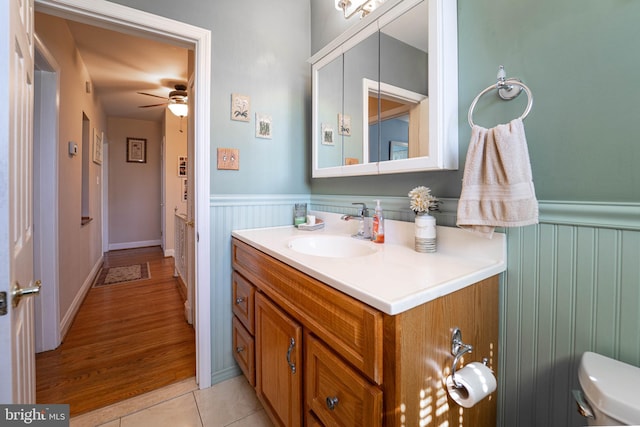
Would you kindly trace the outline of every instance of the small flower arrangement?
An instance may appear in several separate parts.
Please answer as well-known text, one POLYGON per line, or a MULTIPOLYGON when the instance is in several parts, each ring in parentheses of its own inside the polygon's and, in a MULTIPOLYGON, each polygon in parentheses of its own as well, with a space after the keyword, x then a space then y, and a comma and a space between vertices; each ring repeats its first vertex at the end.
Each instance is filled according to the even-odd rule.
POLYGON ((431 195, 431 191, 430 188, 423 186, 418 186, 409 192, 408 195, 410 198, 410 207, 416 214, 431 211, 437 210, 440 203, 438 199, 431 195))

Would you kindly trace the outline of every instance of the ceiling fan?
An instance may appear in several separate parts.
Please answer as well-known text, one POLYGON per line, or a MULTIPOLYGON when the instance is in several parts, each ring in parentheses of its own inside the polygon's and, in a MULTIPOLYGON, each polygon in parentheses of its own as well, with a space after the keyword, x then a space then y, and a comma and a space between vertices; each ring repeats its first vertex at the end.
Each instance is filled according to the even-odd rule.
POLYGON ((188 96, 187 98, 186 86, 181 84, 176 84, 174 90, 169 93, 169 97, 165 97, 153 94, 142 92, 136 92, 139 94, 164 99, 165 101, 161 103, 139 106, 139 108, 147 108, 168 105, 169 109, 177 116, 182 117, 186 116, 188 111, 187 102, 188 96))

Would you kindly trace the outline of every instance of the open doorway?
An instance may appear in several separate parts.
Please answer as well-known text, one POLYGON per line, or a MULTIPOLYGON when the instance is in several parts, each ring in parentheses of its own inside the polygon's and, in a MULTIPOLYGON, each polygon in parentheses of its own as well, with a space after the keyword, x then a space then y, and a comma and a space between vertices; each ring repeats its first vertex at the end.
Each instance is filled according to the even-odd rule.
MULTIPOLYGON (((36 11, 72 19, 89 22, 93 25, 107 27, 143 37, 151 37, 192 49, 194 53, 194 84, 192 89, 195 101, 193 111, 189 119, 193 137, 194 160, 190 163, 194 171, 194 234, 197 238, 194 244, 196 265, 195 280, 196 330, 197 380, 201 389, 211 386, 210 309, 209 278, 209 212, 208 208, 209 188, 209 141, 210 137, 209 118, 210 41, 210 32, 182 23, 107 2, 97 1, 90 2, 73 0, 62 5, 53 0, 36 1, 36 11)), ((54 319, 53 326, 59 326, 59 319, 54 319)))

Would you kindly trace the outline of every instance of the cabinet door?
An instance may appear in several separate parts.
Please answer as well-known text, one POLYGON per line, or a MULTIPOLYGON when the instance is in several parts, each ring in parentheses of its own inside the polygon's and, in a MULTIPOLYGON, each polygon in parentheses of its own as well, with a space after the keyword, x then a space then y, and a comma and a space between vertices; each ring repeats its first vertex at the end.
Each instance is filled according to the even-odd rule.
POLYGON ((302 425, 302 329, 300 325, 288 316, 262 294, 257 293, 255 299, 255 308, 256 372, 256 391, 258 396, 270 417, 276 425, 288 427, 296 427, 302 425))

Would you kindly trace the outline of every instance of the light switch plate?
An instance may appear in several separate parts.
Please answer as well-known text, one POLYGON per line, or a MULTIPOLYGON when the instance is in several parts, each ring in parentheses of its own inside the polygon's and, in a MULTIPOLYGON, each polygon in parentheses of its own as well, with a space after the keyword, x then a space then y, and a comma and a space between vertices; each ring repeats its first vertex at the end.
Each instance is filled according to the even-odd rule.
POLYGON ((217 148, 217 168, 220 170, 239 170, 239 150, 230 148, 217 148))

